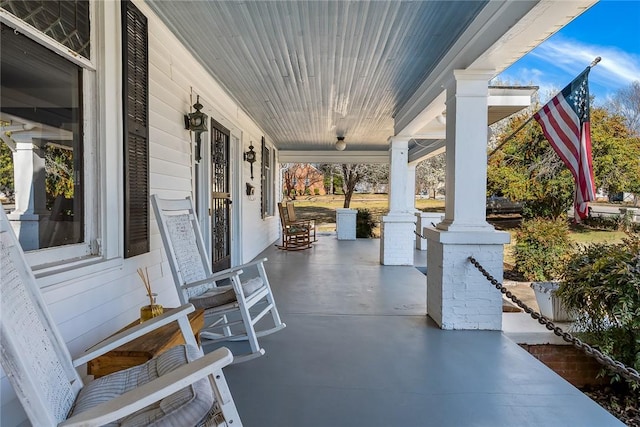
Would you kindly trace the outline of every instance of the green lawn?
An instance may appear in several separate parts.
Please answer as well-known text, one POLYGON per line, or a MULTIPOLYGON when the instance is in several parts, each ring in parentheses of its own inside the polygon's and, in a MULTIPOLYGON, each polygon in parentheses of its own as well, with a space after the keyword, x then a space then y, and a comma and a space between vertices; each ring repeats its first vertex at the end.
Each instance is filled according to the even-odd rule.
POLYGON ((570 236, 573 241, 580 244, 593 243, 619 243, 627 235, 621 231, 588 230, 584 228, 579 230, 572 229, 570 236))
MULTIPOLYGON (((320 230, 335 231, 335 209, 343 207, 344 195, 326 195, 324 196, 298 196, 294 203, 299 216, 303 218, 315 218, 320 230)), ((354 194, 350 207, 354 209, 365 208, 372 212, 375 221, 379 223, 382 217, 388 213, 388 198, 386 194, 354 194)), ((610 231, 592 230, 582 227, 571 227, 571 237, 574 242, 581 244, 592 242, 600 242, 619 243, 626 234, 620 231, 610 231)), ((422 210, 444 212, 444 200, 424 199, 416 199, 416 208, 422 210)), ((513 263, 511 252, 515 241, 514 228, 507 228, 512 236, 511 243, 505 247, 505 262, 513 263)), ((375 229, 374 234, 379 237, 379 230, 375 229)))
MULTIPOLYGON (((326 195, 324 196, 298 196, 294 202, 297 215, 302 218, 315 218, 320 231, 325 230, 330 231, 335 230, 335 209, 344 207, 344 195, 326 195)), ((350 208, 355 209, 368 209, 372 214, 374 221, 379 224, 382 216, 388 214, 388 196, 385 194, 354 194, 351 201, 350 208)), ((444 200, 424 199, 416 199, 416 208, 421 210, 434 211, 444 211, 444 200)), ((375 228, 373 233, 379 237, 379 229, 375 228)))
MULTIPOLYGON (((296 209, 300 211, 300 215, 304 217, 314 217, 321 223, 335 223, 335 209, 339 208, 343 208, 344 200, 344 195, 326 195, 324 196, 298 196, 294 202, 296 209)), ((350 208, 356 209, 361 208, 365 208, 371 211, 376 221, 379 221, 381 216, 387 215, 388 209, 388 196, 385 194, 354 194, 351 201, 350 208)), ((432 211, 439 211, 444 212, 444 200, 424 199, 416 199, 416 208, 421 210, 432 211)))
MULTIPOLYGON (((623 231, 613 231, 593 230, 579 226, 575 226, 570 228, 570 237, 573 242, 577 244, 600 243, 620 243, 626 235, 623 231)), ((515 245, 515 230, 513 229, 508 230, 511 235, 511 242, 507 245, 505 245, 504 255, 505 263, 513 265, 514 261, 512 253, 515 245)))

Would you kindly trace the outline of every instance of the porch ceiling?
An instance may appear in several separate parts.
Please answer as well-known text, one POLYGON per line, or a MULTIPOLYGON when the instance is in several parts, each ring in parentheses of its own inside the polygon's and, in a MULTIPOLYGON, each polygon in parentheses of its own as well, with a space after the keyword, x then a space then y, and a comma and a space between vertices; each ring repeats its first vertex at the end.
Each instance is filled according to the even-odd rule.
POLYGON ((388 137, 395 135, 417 135, 437 117, 424 111, 443 111, 442 84, 454 68, 484 68, 500 72, 596 1, 584 0, 568 2, 546 1, 411 1, 405 0, 371 1, 169 1, 147 0, 148 4, 249 115, 255 120, 280 151, 334 151, 336 136, 345 135, 348 151, 388 151, 388 137))

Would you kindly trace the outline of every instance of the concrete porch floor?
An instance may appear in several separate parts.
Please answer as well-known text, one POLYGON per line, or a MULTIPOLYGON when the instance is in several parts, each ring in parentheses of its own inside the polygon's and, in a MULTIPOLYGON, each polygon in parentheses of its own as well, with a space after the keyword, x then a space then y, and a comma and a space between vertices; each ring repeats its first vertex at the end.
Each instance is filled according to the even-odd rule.
MULTIPOLYGON (((288 328, 260 340, 266 356, 224 369, 243 422, 246 427, 392 426, 397 427, 439 426, 598 426, 618 426, 623 424, 500 332, 482 331, 442 331, 425 314, 426 277, 414 267, 380 266, 379 261, 379 239, 340 241, 332 234, 321 236, 312 249, 299 252, 287 252, 271 247, 262 254, 269 258, 266 267, 281 315, 288 328)), ((416 266, 426 266, 425 252, 415 251, 416 266)), ((229 343, 230 349, 243 344, 229 343)))

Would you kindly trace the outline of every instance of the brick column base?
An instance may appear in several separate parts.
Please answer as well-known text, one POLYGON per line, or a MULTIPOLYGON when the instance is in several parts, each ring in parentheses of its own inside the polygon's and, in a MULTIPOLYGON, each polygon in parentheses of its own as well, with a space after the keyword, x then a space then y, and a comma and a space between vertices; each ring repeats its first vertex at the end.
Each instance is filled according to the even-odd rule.
POLYGON ((502 296, 468 260, 469 255, 475 257, 497 280, 502 281, 503 273, 503 246, 510 238, 508 233, 495 231, 451 232, 431 228, 424 230, 428 241, 427 274, 427 314, 443 329, 478 330, 502 330, 502 296))
POLYGON ((380 262, 383 265, 414 265, 414 234, 416 218, 413 214, 393 214, 382 217, 381 227, 380 262))

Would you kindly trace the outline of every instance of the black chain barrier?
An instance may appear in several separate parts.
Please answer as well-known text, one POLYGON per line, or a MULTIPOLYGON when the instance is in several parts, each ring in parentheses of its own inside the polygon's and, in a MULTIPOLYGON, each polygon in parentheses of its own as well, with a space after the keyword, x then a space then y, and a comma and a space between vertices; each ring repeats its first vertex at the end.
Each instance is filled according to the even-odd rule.
POLYGON ((564 341, 570 343, 577 349, 582 351, 589 356, 595 358, 598 362, 611 368, 614 372, 618 373, 627 379, 640 384, 640 373, 634 369, 627 366, 585 343, 579 339, 564 331, 547 318, 529 307, 509 291, 490 274, 482 266, 474 257, 471 256, 467 259, 482 273, 485 278, 503 294, 533 318, 543 325, 549 330, 554 332, 558 336, 562 337, 564 341))
MULTIPOLYGON (((419 237, 423 239, 427 239, 427 237, 421 234, 414 230, 414 234, 419 237)), ((434 227, 436 227, 436 224, 433 222, 431 222, 431 226, 434 227)))
POLYGON ((414 231, 414 234, 417 234, 415 235, 423 239, 428 239, 426 238, 428 237, 424 236, 416 231, 414 231))

